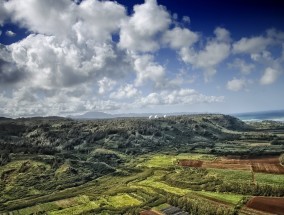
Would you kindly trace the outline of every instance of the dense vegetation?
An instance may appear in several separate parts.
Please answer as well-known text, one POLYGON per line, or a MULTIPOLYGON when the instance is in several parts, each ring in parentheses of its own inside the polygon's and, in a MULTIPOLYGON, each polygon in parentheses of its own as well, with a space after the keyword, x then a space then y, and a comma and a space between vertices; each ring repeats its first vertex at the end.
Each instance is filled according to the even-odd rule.
POLYGON ((43 118, 15 119, 0 118, 0 213, 9 212, 24 214, 44 213, 55 214, 78 214, 82 213, 109 214, 138 214, 144 210, 156 209, 162 212, 163 208, 175 207, 180 210, 189 212, 193 214, 236 214, 240 213, 249 196, 284 196, 284 175, 261 173, 252 174, 249 170, 237 170, 191 167, 181 167, 177 165, 177 159, 186 159, 212 162, 222 156, 253 158, 269 156, 279 156, 279 162, 283 163, 284 141, 284 124, 270 121, 258 123, 247 124, 231 116, 215 114, 198 115, 177 116, 149 120, 145 118, 129 118, 102 120, 86 120, 82 121, 55 117, 43 118), (202 204, 205 200, 209 204, 202 204))

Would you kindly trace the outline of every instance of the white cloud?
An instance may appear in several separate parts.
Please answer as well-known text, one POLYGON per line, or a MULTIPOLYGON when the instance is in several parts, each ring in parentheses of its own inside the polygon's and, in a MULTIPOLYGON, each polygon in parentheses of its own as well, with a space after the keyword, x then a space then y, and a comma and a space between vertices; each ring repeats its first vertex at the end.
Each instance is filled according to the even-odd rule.
POLYGON ((5 20, 9 17, 8 16, 5 6, 4 8, 4 1, 0 1, 0 26, 4 24, 5 20))
POLYGON ((120 38, 119 47, 133 51, 140 51, 145 52, 154 51, 159 49, 160 45, 157 39, 159 33, 161 33, 168 29, 171 22, 171 18, 169 14, 164 7, 157 5, 156 0, 146 0, 144 4, 134 6, 134 14, 128 19, 124 20, 121 27, 120 34, 120 38))
POLYGON ((208 41, 203 50, 198 51, 193 48, 182 48, 180 52, 180 55, 182 59, 185 63, 191 64, 195 67, 200 68, 205 70, 204 75, 205 81, 209 81, 211 78, 216 72, 216 67, 230 55, 230 49, 231 47, 229 42, 229 33, 226 29, 218 28, 214 30, 214 32, 216 36, 214 39, 208 41))
POLYGON ((267 47, 269 45, 272 43, 272 40, 268 38, 266 38, 262 36, 258 36, 258 37, 247 38, 243 38, 233 44, 233 52, 236 53, 242 53, 255 54, 264 51, 267 47))
POLYGON ((119 51, 111 44, 104 44, 100 45, 90 40, 85 44, 81 45, 77 44, 69 40, 59 40, 53 36, 46 36, 39 34, 35 35, 31 35, 23 40, 13 44, 8 47, 11 52, 12 57, 19 67, 22 67, 23 71, 32 76, 30 83, 34 85, 48 88, 52 87, 69 86, 91 81, 95 81, 96 82, 104 77, 115 78, 122 78, 127 71, 129 64, 127 61, 128 57, 123 53, 119 51))
POLYGON ((269 62, 273 61, 272 57, 271 52, 270 52, 266 50, 263 51, 259 53, 254 53, 250 55, 251 59, 256 62, 264 63, 265 62, 269 63, 269 62))
POLYGON ((74 24, 73 24, 72 28, 76 33, 77 38, 78 42, 82 42, 91 38, 97 42, 103 42, 106 40, 111 40, 111 35, 114 33, 118 33, 121 23, 126 17, 126 12, 123 6, 111 1, 86 0, 79 5, 77 11, 78 15, 78 21, 74 24))
POLYGON ((134 68, 136 72, 137 76, 135 81, 135 85, 140 86, 142 86, 146 81, 150 80, 157 84, 161 83, 164 79, 165 75, 165 68, 155 62, 154 61, 153 56, 149 55, 144 55, 142 56, 136 56, 134 62, 134 68))
POLYGON ((145 97, 139 99, 140 106, 163 105, 186 104, 210 103, 221 102, 225 101, 223 96, 207 96, 202 94, 198 92, 193 89, 179 89, 181 90, 168 91, 166 90, 159 93, 151 93, 145 97))
POLYGON ((267 68, 266 68, 264 73, 260 80, 260 84, 265 85, 269 85, 275 82, 280 74, 281 73, 277 70, 269 67, 267 68))
POLYGON ((68 0, 55 1, 49 0, 44 1, 30 0, 25 1, 17 0, 5 2, 4 6, 11 15, 12 13, 12 18, 15 22, 19 22, 23 26, 34 32, 50 35, 54 35, 58 37, 69 38, 76 38, 79 43, 86 39, 92 38, 98 42, 99 42, 111 39, 111 33, 118 31, 121 22, 126 16, 125 8, 117 3, 109 1, 87 0, 83 1, 80 5, 78 5, 68 0))
POLYGON ((277 29, 271 28, 273 29, 268 29, 266 33, 268 34, 266 35, 274 41, 274 43, 283 43, 284 41, 284 32, 280 31, 277 30, 277 29))
POLYGON ((196 59, 197 60, 195 64, 199 67, 204 68, 211 68, 219 64, 220 63, 229 56, 230 47, 229 45, 224 43, 219 43, 211 42, 206 45, 205 49, 200 52, 199 53, 196 59))
POLYGON ((141 93, 140 91, 131 84, 127 84, 127 85, 121 87, 117 90, 114 93, 113 91, 110 95, 110 98, 115 99, 119 99, 117 100, 123 99, 127 99, 134 98, 140 95, 141 93))
POLYGON ((246 63, 243 59, 237 58, 233 61, 233 63, 228 64, 229 67, 238 69, 242 74, 247 75, 251 73, 255 68, 255 65, 254 64, 246 63))
POLYGON ((222 42, 230 42, 231 40, 230 33, 227 29, 219 27, 217 27, 214 31, 214 32, 216 36, 216 40, 222 42))
POLYGON ((190 22, 190 17, 186 16, 183 16, 182 21, 189 24, 190 22))
POLYGON ((9 30, 5 32, 6 36, 11 37, 13 37, 17 34, 13 32, 14 31, 9 30))
POLYGON ((163 36, 163 41, 164 43, 169 45, 171 48, 175 49, 179 49, 183 47, 188 47, 192 45, 197 42, 199 37, 198 34, 193 32, 188 29, 184 28, 183 29, 179 27, 175 27, 174 29, 170 30, 167 31, 163 36))
POLYGON ((104 94, 112 90, 116 84, 116 81, 110 79, 106 77, 104 77, 104 78, 98 81, 99 89, 99 94, 104 94))
POLYGON ((236 91, 244 90, 246 88, 247 82, 247 81, 243 79, 239 79, 235 78, 234 79, 227 82, 227 89, 229 90, 237 92, 236 91))
POLYGON ((68 26, 70 26, 72 22, 72 18, 71 14, 75 8, 70 5, 70 1, 65 0, 53 2, 52 0, 41 1, 33 0, 28 0, 24 1, 18 0, 14 0, 12 1, 8 1, 4 3, 4 6, 8 12, 12 15, 12 20, 19 23, 23 26, 35 32, 47 34, 51 34, 58 33, 58 35, 65 34, 68 32, 68 26))

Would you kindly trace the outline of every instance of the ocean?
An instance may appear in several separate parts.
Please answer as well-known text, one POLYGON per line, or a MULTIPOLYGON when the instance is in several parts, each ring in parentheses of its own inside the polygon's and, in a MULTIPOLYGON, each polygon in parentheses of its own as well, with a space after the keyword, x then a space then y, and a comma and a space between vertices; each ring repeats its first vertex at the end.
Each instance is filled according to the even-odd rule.
POLYGON ((279 121, 284 122, 284 110, 278 110, 276 111, 269 111, 255 112, 243 113, 231 114, 234 116, 242 120, 243 121, 259 121, 268 120, 279 121))

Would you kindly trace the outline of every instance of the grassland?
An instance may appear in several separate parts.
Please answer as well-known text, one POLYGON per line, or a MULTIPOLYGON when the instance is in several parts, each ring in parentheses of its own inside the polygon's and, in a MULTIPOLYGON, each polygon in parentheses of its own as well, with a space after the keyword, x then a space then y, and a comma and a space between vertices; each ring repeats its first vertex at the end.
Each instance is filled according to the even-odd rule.
POLYGON ((220 193, 214 192, 202 191, 198 191, 197 193, 204 196, 219 200, 221 201, 230 203, 235 205, 239 203, 243 198, 245 196, 236 194, 228 193, 220 193))

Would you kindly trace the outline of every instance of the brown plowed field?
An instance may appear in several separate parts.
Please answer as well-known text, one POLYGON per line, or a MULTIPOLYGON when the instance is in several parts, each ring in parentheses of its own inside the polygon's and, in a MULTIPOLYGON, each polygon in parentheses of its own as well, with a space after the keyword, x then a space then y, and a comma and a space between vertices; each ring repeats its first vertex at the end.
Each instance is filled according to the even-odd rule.
POLYGON ((200 167, 209 168, 226 169, 241 170, 245 170, 249 171, 252 170, 255 172, 271 173, 276 174, 284 174, 284 167, 280 165, 278 157, 268 157, 248 159, 236 158, 229 158, 223 157, 212 161, 203 161, 193 160, 183 159, 178 161, 178 165, 190 167, 200 167))
POLYGON ((178 160, 178 165, 182 166, 193 167, 201 167, 203 163, 203 161, 197 160, 179 159, 181 160, 178 160))
POLYGON ((270 197, 254 197, 245 205, 249 208, 274 214, 283 215, 284 215, 284 198, 270 197))
POLYGON ((140 215, 161 215, 161 213, 156 212, 152 210, 146 210, 148 211, 144 211, 140 212, 140 215))
POLYGON ((246 162, 241 160, 231 159, 221 159, 211 162, 204 162, 202 166, 202 167, 207 168, 227 169, 240 170, 251 170, 251 167, 250 162, 246 162))

